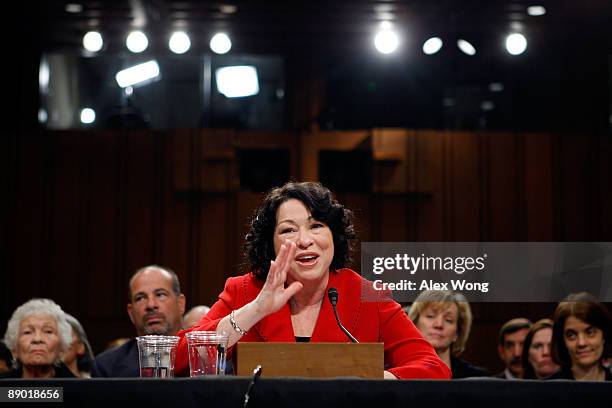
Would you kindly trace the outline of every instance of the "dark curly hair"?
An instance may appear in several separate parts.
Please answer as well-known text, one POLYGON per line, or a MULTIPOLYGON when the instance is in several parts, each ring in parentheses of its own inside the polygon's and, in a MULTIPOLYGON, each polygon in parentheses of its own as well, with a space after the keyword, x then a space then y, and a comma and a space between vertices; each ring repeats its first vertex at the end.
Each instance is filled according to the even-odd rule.
POLYGON ((302 202, 315 220, 325 223, 330 229, 332 233, 334 246, 334 255, 330 267, 333 270, 346 267, 350 261, 353 248, 353 241, 356 236, 352 220, 352 212, 340 204, 334 197, 330 190, 319 183, 311 182, 289 182, 282 186, 275 188, 268 192, 261 205, 257 208, 251 221, 249 231, 245 237, 244 252, 251 271, 260 279, 265 280, 269 271, 270 261, 276 258, 273 243, 273 235, 276 224, 277 211, 281 204, 290 199, 296 199, 302 202))

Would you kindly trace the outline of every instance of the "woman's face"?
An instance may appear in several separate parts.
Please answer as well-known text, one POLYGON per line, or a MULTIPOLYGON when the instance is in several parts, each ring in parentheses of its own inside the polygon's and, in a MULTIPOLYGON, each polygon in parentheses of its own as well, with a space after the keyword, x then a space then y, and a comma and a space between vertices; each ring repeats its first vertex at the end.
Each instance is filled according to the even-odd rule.
POLYGON ((450 305, 445 307, 441 305, 430 305, 421 313, 417 321, 417 327, 438 353, 446 351, 457 338, 458 320, 458 306, 454 303, 450 303, 450 305))
POLYGON ((23 319, 20 323, 18 336, 15 353, 17 359, 25 366, 39 366, 52 365, 59 357, 61 350, 61 346, 56 319, 48 315, 32 315, 23 319))
POLYGON ((565 322, 563 331, 565 344, 570 356, 573 366, 579 366, 584 368, 588 368, 600 364, 604 348, 604 339, 602 330, 574 316, 569 316, 565 322))
POLYGON ((315 220, 302 202, 296 199, 290 199, 281 204, 277 211, 273 242, 275 251, 277 255, 281 245, 287 240, 295 242, 297 247, 294 259, 291 264, 291 270, 289 274, 289 279, 303 282, 323 279, 327 274, 334 255, 334 246, 332 233, 330 229, 325 223, 315 220))
POLYGON ((549 376, 558 370, 559 366, 552 361, 551 354, 552 328, 545 327, 539 330, 533 335, 531 344, 528 353, 528 358, 529 362, 533 368, 537 378, 541 378, 549 376))

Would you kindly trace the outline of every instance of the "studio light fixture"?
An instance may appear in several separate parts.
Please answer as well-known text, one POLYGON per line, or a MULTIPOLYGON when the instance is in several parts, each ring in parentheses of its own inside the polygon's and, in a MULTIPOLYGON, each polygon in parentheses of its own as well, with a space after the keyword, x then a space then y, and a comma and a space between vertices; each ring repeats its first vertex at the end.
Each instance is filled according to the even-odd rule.
POLYGON ((90 52, 97 52, 101 50, 103 46, 103 40, 102 36, 99 32, 95 31, 88 31, 83 37, 82 41, 84 49, 90 52))
POLYGON ((542 16, 546 14, 546 9, 544 6, 538 5, 532 5, 528 7, 527 8, 527 14, 531 16, 542 16))
POLYGON ((507 51, 512 55, 519 55, 525 52, 527 45, 527 40, 525 36, 519 33, 513 33, 508 35, 506 39, 505 46, 507 51))
POLYGON ((232 43, 229 37, 226 33, 216 33, 211 39, 209 44, 212 51, 218 54, 225 54, 231 50, 232 43))
POLYGON ((432 37, 425 41, 423 45, 423 52, 428 55, 432 55, 436 53, 441 49, 443 45, 443 40, 438 37, 432 37))
POLYGON ((90 108, 85 108, 80 111, 80 119, 81 123, 86 124, 90 124, 94 122, 96 117, 96 114, 94 109, 90 108))
POLYGON ((259 93, 259 87, 257 69, 253 66, 228 66, 226 67, 218 68, 215 72, 215 78, 218 92, 230 98, 253 96, 259 93))
POLYGON ((391 23, 387 21, 383 21, 380 26, 379 31, 375 35, 374 40, 374 44, 377 51, 383 54, 390 54, 396 51, 399 45, 399 38, 396 32, 393 31, 391 23))
POLYGON ((38 119, 39 123, 43 124, 47 122, 48 118, 48 115, 46 110, 42 108, 41 107, 38 111, 38 119))
POLYGON ((136 53, 140 53, 144 51, 148 46, 148 39, 146 35, 141 31, 132 31, 126 39, 126 46, 131 52, 136 53))
POLYGON ((149 83, 160 76, 160 70, 157 61, 153 60, 140 64, 136 65, 118 72, 115 77, 118 84, 121 88, 138 85, 141 86, 149 83))
POLYGON ((476 50, 474 46, 469 42, 463 39, 458 39, 457 44, 458 48, 465 54, 471 56, 475 55, 476 54, 476 50))
POLYGON ((81 4, 77 3, 67 3, 65 6, 65 11, 69 13, 74 14, 80 13, 83 11, 83 7, 81 4))
POLYGON ((181 31, 175 31, 171 36, 169 40, 169 46, 170 50, 176 54, 182 54, 188 51, 191 46, 191 42, 189 36, 185 32, 181 31))

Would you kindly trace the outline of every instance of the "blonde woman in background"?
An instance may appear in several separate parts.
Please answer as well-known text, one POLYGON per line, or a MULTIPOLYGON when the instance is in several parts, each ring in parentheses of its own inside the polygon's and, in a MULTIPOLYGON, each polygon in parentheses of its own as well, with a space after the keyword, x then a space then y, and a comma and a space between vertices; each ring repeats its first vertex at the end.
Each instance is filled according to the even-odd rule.
POLYGON ((409 316, 425 338, 431 343, 439 357, 448 365, 452 372, 452 379, 460 378, 489 376, 488 370, 475 366, 459 357, 464 350, 471 330, 472 316, 469 304, 462 294, 450 291, 429 290, 421 292, 409 309, 409 316))

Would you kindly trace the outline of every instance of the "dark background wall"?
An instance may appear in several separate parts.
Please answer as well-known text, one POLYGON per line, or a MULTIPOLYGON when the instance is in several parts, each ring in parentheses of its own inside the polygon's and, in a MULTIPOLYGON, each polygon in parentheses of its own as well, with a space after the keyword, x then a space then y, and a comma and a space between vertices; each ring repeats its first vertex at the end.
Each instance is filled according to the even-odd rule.
MULTIPOLYGON (((4 137, 1 150, 4 180, 2 221, 3 251, 0 280, 1 332, 15 307, 33 297, 50 297, 82 321, 97 352, 112 338, 134 335, 125 311, 127 281, 135 269, 153 263, 168 266, 178 273, 189 305, 213 303, 226 278, 241 272, 241 244, 248 218, 261 198, 261 191, 280 179, 325 180, 343 203, 355 210, 360 240, 369 241, 610 241, 612 237, 612 194, 610 188, 612 142, 609 138, 588 135, 427 131, 378 129, 363 131, 291 133, 220 130, 132 131, 33 131, 4 137), (352 158, 369 158, 366 167, 352 158), (342 165, 329 168, 335 157, 342 165), (262 156, 269 165, 256 166, 262 156)), ((552 314, 555 304, 473 304, 476 323, 465 355, 476 363, 500 369, 495 352, 496 333, 503 321, 518 315, 538 319, 552 314)))
MULTIPOLYGON (((248 217, 261 198, 262 190, 285 179, 321 180, 337 192, 339 200, 355 210, 360 240, 372 241, 612 241, 612 163, 612 143, 609 133, 609 37, 600 25, 568 19, 556 23, 564 34, 530 38, 530 51, 520 63, 484 53, 470 61, 484 61, 484 65, 466 64, 466 57, 443 54, 431 59, 407 56, 404 61, 426 72, 415 81, 383 83, 404 74, 403 65, 390 68, 354 57, 362 42, 340 48, 325 36, 318 36, 326 48, 318 51, 281 36, 282 47, 265 47, 258 31, 242 38, 252 38, 256 48, 245 47, 241 52, 283 54, 287 84, 284 132, 257 132, 245 130, 150 130, 44 131, 38 124, 38 67, 52 28, 69 27, 57 17, 23 2, 14 15, 7 12, 1 29, 8 39, 5 50, 3 122, 0 137, 0 185, 4 193, 0 202, 0 334, 15 307, 33 297, 51 297, 83 323, 97 352, 112 338, 134 335, 125 311, 127 280, 136 268, 152 263, 168 266, 178 273, 189 305, 213 302, 227 277, 241 272, 241 243, 248 217), (503 80, 509 92, 496 104, 506 108, 488 118, 483 128, 475 113, 469 122, 440 108, 440 97, 458 95, 475 84, 483 88, 492 81, 503 80), (381 129, 376 126, 402 126, 410 129, 381 129), (441 81, 450 84, 447 91, 434 84, 441 81), (481 130, 427 130, 464 128, 481 130), (358 129, 322 131, 318 129, 358 129)), ((556 304, 508 303, 500 304, 472 304, 476 322, 465 354, 470 361, 500 370, 495 351, 497 331, 505 319, 521 315, 535 320, 550 315, 556 304)), ((608 16, 591 2, 596 23, 608 16)), ((276 25, 263 23, 277 38, 276 25)), ((80 47, 80 32, 69 41, 80 47)))

